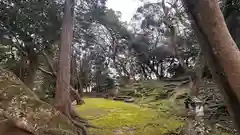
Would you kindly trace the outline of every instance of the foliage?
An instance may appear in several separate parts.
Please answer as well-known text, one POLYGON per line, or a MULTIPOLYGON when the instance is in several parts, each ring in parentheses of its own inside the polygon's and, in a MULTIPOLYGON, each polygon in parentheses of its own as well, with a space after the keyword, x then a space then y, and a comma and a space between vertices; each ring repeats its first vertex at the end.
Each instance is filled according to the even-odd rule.
MULTIPOLYGON (((142 23, 141 31, 130 31, 125 27, 126 25, 119 20, 119 13, 105 7, 105 1, 98 2, 98 0, 90 2, 82 1, 82 3, 76 3, 75 10, 75 18, 73 50, 72 58, 76 61, 74 67, 74 74, 72 74, 72 85, 77 89, 81 89, 87 87, 91 83, 103 83, 104 81, 100 82, 96 82, 97 78, 101 78, 101 74, 105 74, 105 71, 112 69, 108 74, 115 77, 128 76, 128 78, 135 78, 138 76, 149 79, 154 75, 159 78, 166 76, 165 72, 171 65, 166 67, 165 65, 174 59, 169 47, 161 46, 165 44, 169 46, 164 40, 168 30, 161 31, 166 25, 158 29, 158 25, 160 25, 161 17, 158 22, 150 17, 155 13, 150 10, 154 8, 157 12, 156 13, 162 16, 164 13, 160 3, 145 4, 144 6, 139 8, 134 20, 142 23), (142 22, 136 18, 142 15, 144 19, 142 22), (149 37, 145 39, 144 35, 149 37), (145 23, 147 22, 155 22, 153 23, 145 23), (150 38, 151 35, 154 39, 150 38)), ((34 54, 34 60, 30 60, 31 56, 25 60, 36 61, 35 70, 28 64, 26 65, 29 70, 24 70, 28 75, 31 70, 34 81, 34 73, 39 67, 47 71, 54 72, 51 67, 54 67, 56 72, 57 54, 59 50, 55 48, 59 42, 60 27, 62 16, 63 3, 58 1, 42 2, 7 1, 1 3, 5 8, 0 11, 3 17, 1 28, 3 32, 1 41, 11 41, 12 37, 18 39, 17 42, 1 42, 10 49, 13 56, 16 51, 18 55, 11 60, 9 56, 4 62, 11 69, 20 77, 22 70, 17 74, 18 67, 23 68, 21 61, 25 59, 22 55, 27 55, 34 54), (44 54, 45 51, 48 57, 54 57, 54 59, 49 63, 44 54), (19 63, 17 67, 10 67, 9 62, 14 63, 19 63), (17 9, 22 11, 17 13, 17 9), (42 5, 36 8, 36 5, 42 5), (20 16, 15 18, 11 16, 20 16), (10 3, 14 3, 12 7, 10 3), (22 23, 27 24, 23 26, 22 23), (23 37, 24 35, 28 38, 23 37)), ((179 47, 184 42, 191 44, 190 38, 178 33, 179 41, 179 47)), ((190 52, 196 52, 192 48, 184 54, 189 55, 187 59, 193 56, 190 52)), ((181 14, 170 14, 171 19, 181 14)))
POLYGON ((104 85, 105 83, 104 87, 107 89, 111 89, 115 87, 115 84, 113 79, 109 77, 108 76, 105 80, 105 81, 104 85))

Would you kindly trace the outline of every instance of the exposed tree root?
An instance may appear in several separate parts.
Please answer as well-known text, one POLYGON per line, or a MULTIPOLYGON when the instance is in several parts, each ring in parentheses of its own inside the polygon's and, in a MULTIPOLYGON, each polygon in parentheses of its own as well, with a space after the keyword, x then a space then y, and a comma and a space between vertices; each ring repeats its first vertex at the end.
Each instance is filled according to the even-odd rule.
POLYGON ((87 127, 82 123, 79 122, 72 119, 71 122, 78 128, 78 132, 81 133, 78 135, 83 135, 81 134, 85 135, 88 135, 89 134, 88 131, 87 127))
POLYGON ((75 110, 70 106, 68 107, 66 108, 68 108, 64 113, 69 119, 72 123, 78 130, 78 135, 89 135, 88 128, 93 128, 102 129, 100 128, 95 126, 88 123, 87 119, 85 119, 79 116, 75 110))
POLYGON ((88 130, 86 125, 90 125, 87 121, 86 119, 82 118, 79 116, 77 114, 72 107, 69 107, 69 110, 67 110, 69 115, 68 117, 70 120, 78 130, 78 135, 89 135, 88 130))

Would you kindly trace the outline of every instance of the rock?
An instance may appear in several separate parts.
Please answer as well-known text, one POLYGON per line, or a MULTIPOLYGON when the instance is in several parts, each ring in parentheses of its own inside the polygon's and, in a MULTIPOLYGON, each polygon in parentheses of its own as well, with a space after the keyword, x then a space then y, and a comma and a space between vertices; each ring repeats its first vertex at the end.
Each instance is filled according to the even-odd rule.
POLYGON ((126 102, 130 103, 134 102, 134 99, 132 98, 128 99, 125 99, 124 102, 126 102))
POLYGON ((130 96, 116 96, 118 97, 113 97, 113 100, 124 101, 125 99, 129 99, 133 97, 130 96))
POLYGON ((123 131, 120 129, 116 130, 113 132, 117 135, 124 135, 123 131))

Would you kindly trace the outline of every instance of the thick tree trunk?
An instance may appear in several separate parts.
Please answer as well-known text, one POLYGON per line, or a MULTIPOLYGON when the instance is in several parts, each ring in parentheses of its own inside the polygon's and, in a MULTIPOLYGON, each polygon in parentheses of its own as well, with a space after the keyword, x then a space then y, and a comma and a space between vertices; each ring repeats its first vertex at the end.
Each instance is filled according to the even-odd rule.
POLYGON ((55 108, 56 108, 68 117, 73 124, 78 128, 78 131, 79 135, 87 135, 88 131, 86 126, 90 127, 90 125, 84 120, 78 116, 76 112, 72 109, 70 95, 70 75, 71 55, 71 47, 73 36, 73 22, 74 4, 74 0, 65 0, 65 6, 63 20, 62 24, 61 41, 60 47, 59 62, 59 69, 57 75, 56 89, 55 96, 55 108))
POLYGON ((59 63, 59 69, 57 75, 56 89, 55 98, 55 107, 61 111, 63 113, 68 116, 70 115, 69 112, 68 113, 71 104, 70 103, 70 91, 69 93, 70 85, 70 71, 71 51, 71 47, 73 35, 73 10, 74 0, 66 0, 65 2, 65 6, 63 19, 62 24, 61 42, 60 46, 59 63))
POLYGON ((226 25, 217 0, 182 0, 188 12, 189 16, 192 20, 192 25, 196 33, 198 38, 204 55, 210 68, 214 78, 215 78, 225 97, 228 102, 228 107, 231 114, 234 118, 237 128, 240 129, 240 117, 237 116, 240 114, 240 90, 239 92, 240 86, 240 53, 228 30, 226 25))

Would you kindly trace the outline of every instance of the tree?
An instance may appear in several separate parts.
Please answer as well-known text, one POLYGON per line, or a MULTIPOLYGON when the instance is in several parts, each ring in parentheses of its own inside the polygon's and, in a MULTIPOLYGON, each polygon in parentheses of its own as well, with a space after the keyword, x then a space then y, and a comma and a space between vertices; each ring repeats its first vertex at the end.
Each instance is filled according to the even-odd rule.
POLYGON ((238 116, 240 112, 239 108, 240 104, 240 91, 239 93, 240 86, 239 82, 240 76, 240 53, 238 49, 227 28, 223 15, 221 11, 217 0, 203 0, 199 1, 195 0, 182 0, 185 7, 192 22, 192 26, 197 36, 203 52, 205 60, 206 60, 213 76, 221 89, 224 96, 228 103, 228 108, 235 121, 236 127, 240 130, 240 119, 238 116))
POLYGON ((6 46, 11 46, 16 52, 15 57, 11 60, 15 60, 14 64, 10 69, 21 78, 28 87, 33 88, 37 70, 41 60, 39 56, 46 47, 50 45, 54 42, 59 39, 60 23, 60 16, 61 4, 59 4, 54 1, 23 1, 7 0, 0 2, 1 6, 0 15, 0 32, 1 30, 0 39, 0 43, 6 46))
POLYGON ((65 115, 69 116, 69 110, 68 108, 70 104, 69 100, 70 96, 69 92, 70 84, 70 69, 71 51, 71 47, 73 35, 73 18, 74 4, 74 0, 66 0, 65 3, 64 14, 62 23, 61 42, 60 46, 59 63, 59 69, 57 75, 56 91, 55 98, 55 107, 62 111, 65 115))
POLYGON ((70 75, 71 55, 71 48, 73 36, 73 25, 74 5, 74 0, 67 0, 65 1, 64 14, 62 24, 61 40, 59 58, 59 69, 57 75, 56 87, 55 98, 55 107, 68 117, 76 126, 80 128, 79 130, 79 134, 88 134, 88 133, 85 126, 75 120, 75 117, 77 117, 76 113, 72 113, 74 112, 71 107, 70 92, 70 75))

